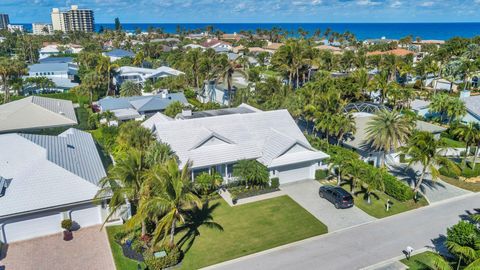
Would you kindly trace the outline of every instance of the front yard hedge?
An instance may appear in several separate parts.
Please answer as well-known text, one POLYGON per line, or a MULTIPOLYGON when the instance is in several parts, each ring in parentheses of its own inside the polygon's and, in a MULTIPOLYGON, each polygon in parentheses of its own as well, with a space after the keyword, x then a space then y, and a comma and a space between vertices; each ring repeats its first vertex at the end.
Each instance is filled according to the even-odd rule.
POLYGON ((398 200, 403 202, 409 200, 413 198, 414 194, 411 188, 406 185, 398 180, 398 179, 390 174, 386 173, 385 172, 384 177, 385 193, 398 200))

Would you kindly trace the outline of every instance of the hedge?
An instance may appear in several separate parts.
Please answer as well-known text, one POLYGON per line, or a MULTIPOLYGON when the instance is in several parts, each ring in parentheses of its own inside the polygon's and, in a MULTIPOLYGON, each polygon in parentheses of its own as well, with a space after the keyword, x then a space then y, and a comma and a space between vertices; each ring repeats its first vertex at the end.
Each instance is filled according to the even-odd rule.
POLYGON ((318 180, 322 180, 327 178, 328 176, 328 170, 316 170, 315 175, 315 179, 318 180))
POLYGON ((387 173, 383 175, 383 176, 385 188, 385 193, 394 198, 400 201, 406 201, 411 199, 415 196, 411 188, 401 182, 395 177, 390 174, 387 173))

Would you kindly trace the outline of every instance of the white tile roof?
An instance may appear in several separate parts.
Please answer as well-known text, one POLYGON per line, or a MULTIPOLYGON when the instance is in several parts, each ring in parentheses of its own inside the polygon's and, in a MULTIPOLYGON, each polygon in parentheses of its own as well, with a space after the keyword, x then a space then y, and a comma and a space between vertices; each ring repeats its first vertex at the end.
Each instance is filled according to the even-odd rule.
MULTIPOLYGON (((92 200, 98 189, 96 185, 76 174, 81 174, 74 170, 70 171, 52 161, 47 158, 49 154, 47 149, 18 134, 5 134, 0 136, 0 176, 6 179, 10 182, 3 197, 0 197, 0 219, 26 212, 37 211, 47 208, 92 200)), ((98 156, 98 152, 89 154, 98 156)))
POLYGON ((73 125, 77 124, 77 121, 73 105, 71 101, 48 98, 36 96, 30 96, 30 97, 0 105, 0 132, 6 132, 53 127, 73 125))
POLYGON ((159 112, 158 112, 143 122, 142 125, 147 128, 151 130, 153 130, 156 122, 157 123, 164 122, 173 121, 173 119, 159 112))
MULTIPOLYGON (((196 168, 219 164, 231 163, 244 159, 257 159, 265 165, 270 166, 274 159, 286 153, 291 148, 301 144, 303 150, 295 152, 301 157, 303 153, 308 155, 313 152, 322 154, 315 155, 312 160, 322 159, 328 157, 326 154, 313 150, 287 110, 265 111, 260 111, 255 113, 222 115, 209 117, 170 121, 159 121, 154 124, 156 134, 159 140, 169 144, 179 157, 183 164, 188 161, 193 162, 192 167, 196 168)), ((290 163, 299 163, 295 160, 290 160, 290 163)))

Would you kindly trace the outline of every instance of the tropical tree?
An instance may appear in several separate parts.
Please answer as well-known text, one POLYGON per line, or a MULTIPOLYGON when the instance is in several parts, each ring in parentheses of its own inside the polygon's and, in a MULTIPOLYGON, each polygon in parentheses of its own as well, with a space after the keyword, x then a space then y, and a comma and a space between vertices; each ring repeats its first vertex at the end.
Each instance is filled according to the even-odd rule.
POLYGON ((240 180, 245 182, 249 186, 265 186, 269 181, 269 173, 267 168, 262 164, 256 160, 241 160, 233 166, 233 175, 240 178, 240 180))
POLYGON ((205 172, 195 177, 194 184, 194 186, 197 191, 204 196, 205 196, 218 189, 222 183, 223 179, 219 173, 215 173, 211 174, 205 172))
POLYGON ((96 68, 96 72, 99 74, 103 74, 103 75, 107 76, 107 95, 111 94, 112 89, 111 84, 112 86, 112 77, 119 66, 116 64, 111 62, 111 60, 108 56, 104 57, 102 56, 98 61, 96 68))
POLYGON ((180 114, 185 107, 181 102, 177 101, 175 101, 168 105, 165 110, 164 113, 166 115, 173 118, 177 116, 176 115, 180 114))
POLYGON ((465 154, 464 158, 462 162, 462 166, 463 168, 466 164, 471 145, 477 142, 479 138, 480 129, 479 131, 478 127, 479 126, 475 124, 471 122, 465 125, 462 124, 458 126, 454 129, 453 134, 462 140, 466 145, 465 154))
POLYGON ((397 111, 379 110, 367 125, 366 131, 367 133, 367 140, 372 148, 383 153, 383 158, 380 165, 383 167, 385 160, 387 154, 395 150, 401 146, 401 144, 405 143, 412 132, 413 126, 413 122, 408 118, 404 116, 397 111))
POLYGON ((383 192, 385 190, 385 186, 383 176, 385 173, 382 168, 382 170, 366 170, 364 171, 362 176, 360 179, 361 183, 364 185, 367 202, 369 204, 371 203, 371 199, 372 193, 373 195, 375 191, 379 191, 383 192))
POLYGON ((444 166, 450 170, 460 173, 459 168, 450 160, 439 153, 441 149, 442 143, 440 140, 436 140, 432 134, 428 132, 416 131, 408 141, 406 146, 402 147, 402 152, 408 157, 409 165, 416 164, 420 164, 422 167, 422 171, 414 186, 414 192, 416 196, 424 180, 427 170, 432 177, 432 180, 436 180, 440 174, 437 168, 440 166, 444 166))
POLYGON ((355 120, 352 114, 350 113, 346 113, 348 114, 338 114, 335 118, 335 126, 334 128, 336 132, 337 142, 337 146, 338 144, 339 146, 343 139, 344 135, 349 133, 352 134, 356 132, 356 125, 355 120))
POLYGON ((460 221, 455 225, 447 229, 447 235, 445 245, 451 254, 458 258, 457 266, 457 270, 459 269, 463 262, 468 264, 480 259, 479 248, 480 234, 478 230, 475 225, 467 221, 460 221))
POLYGON ((127 97, 130 96, 138 96, 142 95, 142 86, 139 84, 132 81, 127 80, 121 84, 120 91, 120 95, 123 96, 127 97))
POLYGON ((201 207, 201 201, 193 192, 193 185, 191 180, 190 163, 185 164, 180 170, 177 159, 170 159, 165 164, 157 165, 151 170, 144 185, 144 195, 139 204, 138 213, 128 221, 127 226, 134 224, 138 224, 139 220, 143 220, 148 217, 157 224, 152 233, 152 240, 154 244, 160 242, 164 243, 168 238, 168 244, 172 247, 175 245, 174 238, 177 227, 181 225, 185 222, 185 213, 194 206, 201 207))

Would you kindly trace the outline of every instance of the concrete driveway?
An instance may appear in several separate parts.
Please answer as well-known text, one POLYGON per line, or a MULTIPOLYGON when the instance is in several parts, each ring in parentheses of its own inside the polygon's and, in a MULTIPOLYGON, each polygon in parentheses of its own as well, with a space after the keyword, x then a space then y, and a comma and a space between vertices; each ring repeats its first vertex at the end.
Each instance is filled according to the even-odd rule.
POLYGON ((72 241, 63 241, 62 234, 57 234, 13 243, 9 245, 4 259, 0 260, 0 269, 9 270, 41 270, 45 269, 52 270, 77 270, 83 270, 87 269, 92 270, 113 270, 115 268, 110 248, 106 234, 104 230, 100 231, 100 226, 92 226, 94 227, 83 228, 73 233, 74 237, 72 241))
POLYGON ((312 180, 306 180, 284 185, 283 184, 280 188, 289 196, 318 219, 328 226, 329 233, 342 229, 354 226, 375 220, 375 219, 356 207, 345 209, 336 209, 333 204, 325 199, 319 197, 318 191, 321 185, 318 181, 312 180))

